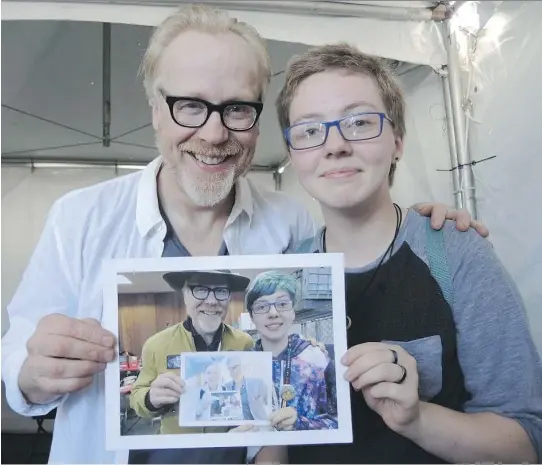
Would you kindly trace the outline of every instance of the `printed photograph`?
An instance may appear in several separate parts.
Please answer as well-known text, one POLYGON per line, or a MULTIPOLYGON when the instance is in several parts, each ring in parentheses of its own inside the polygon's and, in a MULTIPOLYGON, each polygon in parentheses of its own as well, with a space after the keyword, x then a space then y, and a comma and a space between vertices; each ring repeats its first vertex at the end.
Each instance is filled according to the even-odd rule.
POLYGON ((257 425, 270 425, 269 418, 273 410, 272 357, 270 352, 235 352, 199 353, 182 353, 181 358, 181 379, 185 384, 185 391, 181 396, 179 403, 179 426, 222 426, 257 425))
POLYGON ((106 265, 106 281, 113 283, 104 287, 104 324, 119 337, 119 360, 106 369, 108 406, 119 405, 118 417, 108 410, 108 439, 112 449, 270 445, 350 442, 351 426, 348 383, 343 379, 344 367, 335 359, 346 352, 346 319, 344 307, 344 270, 341 256, 332 254, 253 256, 158 259, 142 259, 112 262, 106 265))

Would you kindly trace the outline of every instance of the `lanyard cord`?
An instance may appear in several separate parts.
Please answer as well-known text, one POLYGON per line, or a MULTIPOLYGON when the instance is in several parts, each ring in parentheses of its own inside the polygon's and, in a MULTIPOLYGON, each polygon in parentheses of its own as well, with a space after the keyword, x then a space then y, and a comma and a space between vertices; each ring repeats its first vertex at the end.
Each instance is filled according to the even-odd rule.
MULTIPOLYGON (((376 268, 371 277, 367 285, 361 293, 360 298, 366 293, 373 282, 385 259, 388 254, 390 259, 392 256, 396 240, 399 234, 403 216, 401 208, 397 204, 393 203, 395 209, 396 215, 396 226, 394 236, 390 244, 384 253, 376 268)), ((326 230, 324 230, 323 245, 323 252, 326 253, 326 230)), ((347 315, 347 329, 349 329, 351 324, 349 317, 347 315)))
MULTIPOLYGON (((291 372, 291 365, 292 361, 291 350, 291 346, 290 341, 288 341, 288 345, 286 362, 284 372, 283 382, 283 386, 286 386, 290 384, 291 372)), ((285 408, 288 400, 283 398, 281 404, 281 408, 285 408)))

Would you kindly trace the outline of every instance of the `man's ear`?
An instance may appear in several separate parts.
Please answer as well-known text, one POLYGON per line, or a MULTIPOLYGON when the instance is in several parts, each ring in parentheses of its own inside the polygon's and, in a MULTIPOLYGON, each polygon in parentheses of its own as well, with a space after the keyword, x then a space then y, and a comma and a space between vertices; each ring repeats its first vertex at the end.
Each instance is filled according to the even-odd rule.
POLYGON ((152 124, 155 131, 158 131, 160 126, 160 108, 155 98, 154 98, 149 101, 152 111, 152 124))

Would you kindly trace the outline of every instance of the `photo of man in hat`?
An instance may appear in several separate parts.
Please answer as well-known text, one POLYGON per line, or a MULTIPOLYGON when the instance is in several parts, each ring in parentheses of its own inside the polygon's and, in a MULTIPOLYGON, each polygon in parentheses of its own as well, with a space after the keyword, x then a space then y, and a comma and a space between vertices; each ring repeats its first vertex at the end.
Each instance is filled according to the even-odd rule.
POLYGON ((228 271, 181 271, 166 273, 162 278, 175 290, 181 292, 185 304, 187 317, 185 321, 171 326, 150 337, 144 344, 142 354, 142 368, 139 376, 132 389, 130 404, 138 416, 146 418, 162 415, 160 434, 183 433, 183 428, 179 427, 175 407, 185 387, 179 376, 179 362, 181 353, 225 350, 234 351, 249 350, 253 344, 250 336, 224 323, 227 313, 232 293, 244 291, 250 282, 249 278, 233 274, 228 271))
MULTIPOLYGON (((146 418, 161 417, 160 434, 175 434, 205 432, 227 432, 229 427, 195 428, 179 427, 178 415, 179 411, 178 406, 181 396, 186 390, 185 382, 180 378, 180 354, 188 352, 232 351, 250 351, 253 347, 253 341, 249 335, 225 323, 232 295, 239 292, 245 292, 251 279, 226 270, 220 271, 182 271, 166 273, 163 278, 172 289, 182 293, 187 317, 184 321, 170 326, 147 339, 142 348, 142 365, 140 373, 132 388, 130 399, 130 405, 139 417, 146 418)), ((280 410, 274 412, 269 419, 271 425, 280 430, 289 428, 298 418, 292 416, 290 410, 286 414, 280 410)), ((151 452, 161 456, 168 453, 166 449, 151 452)))

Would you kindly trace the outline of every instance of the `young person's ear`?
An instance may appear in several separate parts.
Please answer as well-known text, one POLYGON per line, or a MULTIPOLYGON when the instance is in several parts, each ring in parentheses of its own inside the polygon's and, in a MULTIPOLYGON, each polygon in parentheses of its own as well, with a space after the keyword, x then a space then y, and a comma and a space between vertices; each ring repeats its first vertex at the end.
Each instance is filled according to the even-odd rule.
POLYGON ((395 150, 392 155, 392 157, 388 179, 390 188, 393 184, 396 168, 397 170, 397 165, 401 159, 403 155, 403 151, 404 147, 402 138, 396 136, 395 141, 395 150))
POLYGON ((404 147, 403 139, 399 137, 395 137, 395 151, 393 157, 392 163, 398 163, 401 159, 403 155, 404 147))

